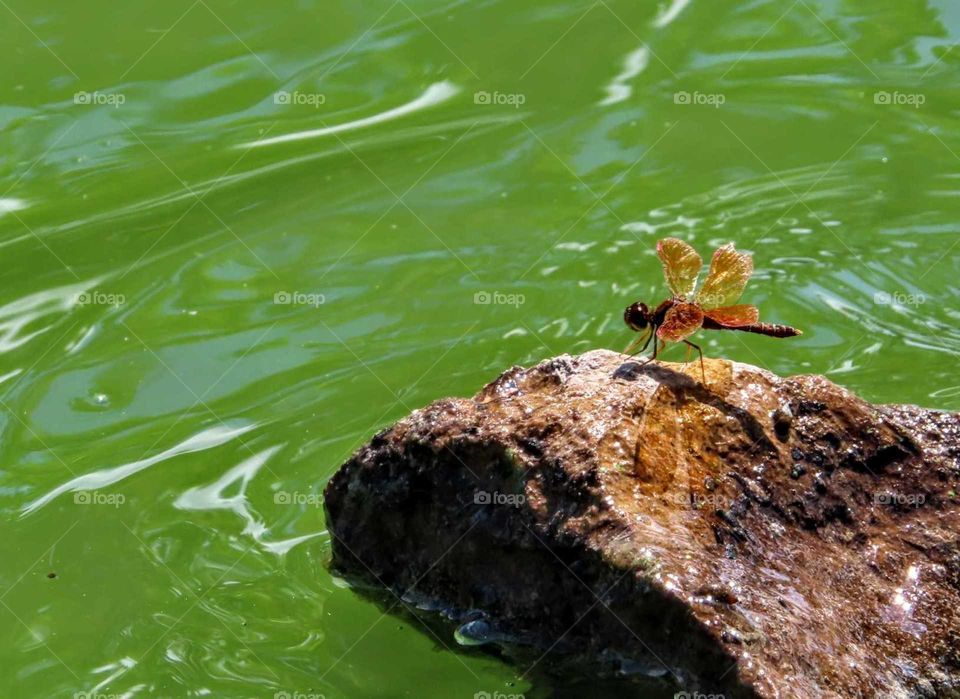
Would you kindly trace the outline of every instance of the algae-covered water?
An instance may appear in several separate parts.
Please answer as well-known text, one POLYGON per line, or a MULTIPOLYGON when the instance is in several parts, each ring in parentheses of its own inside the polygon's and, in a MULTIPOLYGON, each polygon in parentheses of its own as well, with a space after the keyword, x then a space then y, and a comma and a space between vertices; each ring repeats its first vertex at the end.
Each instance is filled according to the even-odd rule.
POLYGON ((124 3, 2 0, 0 6, 4 77, 0 84, 0 510, 0 695, 24 697, 118 696, 171 697, 398 697, 551 696, 534 669, 504 664, 366 600, 331 577, 320 490, 340 463, 379 428, 442 395, 469 395, 507 366, 596 347, 623 348, 631 338, 619 315, 632 300, 659 301, 665 293, 653 246, 662 236, 683 236, 705 254, 730 239, 755 255, 756 271, 745 300, 759 305, 764 319, 799 326, 800 339, 701 333, 705 351, 788 373, 819 372, 873 400, 960 409, 958 280, 960 276, 960 6, 954 0, 462 2, 181 1, 124 3))

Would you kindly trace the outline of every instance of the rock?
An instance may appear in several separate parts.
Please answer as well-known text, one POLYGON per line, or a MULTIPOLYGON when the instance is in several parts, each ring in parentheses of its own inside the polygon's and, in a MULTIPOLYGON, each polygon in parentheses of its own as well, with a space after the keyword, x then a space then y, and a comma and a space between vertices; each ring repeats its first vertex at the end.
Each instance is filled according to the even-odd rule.
POLYGON ((820 376, 780 377, 754 366, 708 359, 705 386, 696 365, 640 364, 619 353, 597 350, 576 357, 560 356, 530 369, 511 368, 472 399, 441 399, 377 435, 340 468, 327 486, 325 503, 332 540, 332 567, 339 573, 444 612, 469 645, 493 640, 523 660, 521 667, 584 662, 600 677, 628 675, 671 691, 744 697, 960 696, 960 416, 909 406, 873 406, 820 376))

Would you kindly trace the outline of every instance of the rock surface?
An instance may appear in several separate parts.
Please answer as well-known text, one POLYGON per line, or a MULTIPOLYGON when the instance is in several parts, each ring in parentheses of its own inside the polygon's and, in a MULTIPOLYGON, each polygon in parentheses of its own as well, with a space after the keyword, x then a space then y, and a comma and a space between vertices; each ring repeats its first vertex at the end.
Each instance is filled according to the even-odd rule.
POLYGON ((527 651, 526 665, 566 658, 588 663, 600 675, 623 675, 661 683, 665 690, 741 697, 960 697, 960 416, 908 406, 871 405, 820 376, 779 377, 754 366, 708 359, 705 385, 697 365, 639 364, 621 353, 597 350, 576 357, 560 356, 529 369, 513 367, 471 399, 441 399, 377 435, 339 470, 325 489, 335 571, 443 610, 473 642, 502 641, 527 651))

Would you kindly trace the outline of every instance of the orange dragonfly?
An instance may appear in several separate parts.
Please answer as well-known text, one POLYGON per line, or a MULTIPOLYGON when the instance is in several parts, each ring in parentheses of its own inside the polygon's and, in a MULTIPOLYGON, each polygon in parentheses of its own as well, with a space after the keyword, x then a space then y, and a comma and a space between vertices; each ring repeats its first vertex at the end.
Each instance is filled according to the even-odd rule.
POLYGON ((684 241, 674 238, 667 238, 658 242, 657 253, 662 263, 666 280, 672 296, 651 311, 643 302, 636 302, 625 308, 624 321, 632 330, 644 333, 628 346, 624 353, 630 354, 642 342, 641 353, 654 341, 653 354, 644 364, 657 358, 659 343, 682 342, 699 352, 702 377, 705 381, 702 349, 686 338, 699 329, 744 331, 780 338, 802 335, 801 331, 789 326, 759 322, 759 312, 756 306, 743 304, 736 305, 753 270, 752 257, 736 251, 733 242, 718 248, 712 258, 707 278, 699 290, 694 293, 703 263, 699 254, 684 241))

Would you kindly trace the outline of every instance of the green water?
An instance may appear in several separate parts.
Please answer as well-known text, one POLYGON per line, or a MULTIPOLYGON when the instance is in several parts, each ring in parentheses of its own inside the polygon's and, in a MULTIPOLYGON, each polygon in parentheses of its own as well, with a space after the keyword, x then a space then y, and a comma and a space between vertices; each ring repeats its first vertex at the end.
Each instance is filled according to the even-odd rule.
POLYGON ((704 253, 730 239, 754 253, 757 270, 746 295, 767 320, 800 326, 806 335, 792 340, 701 333, 705 351, 788 373, 821 372, 871 400, 960 409, 958 294, 960 282, 959 6, 952 0, 583 2, 319 3, 308 0, 87 3, 5 0, 0 6, 6 77, 0 84, 0 240, 3 255, 0 331, 2 434, 0 469, 0 696, 179 696, 473 697, 478 691, 552 695, 537 673, 473 652, 365 601, 325 572, 329 543, 318 495, 338 464, 379 428, 442 395, 470 395, 505 367, 596 347, 623 348, 631 338, 619 319, 623 306, 638 298, 657 302, 665 293, 653 250, 657 238, 681 235, 704 253))

